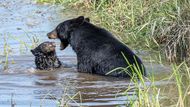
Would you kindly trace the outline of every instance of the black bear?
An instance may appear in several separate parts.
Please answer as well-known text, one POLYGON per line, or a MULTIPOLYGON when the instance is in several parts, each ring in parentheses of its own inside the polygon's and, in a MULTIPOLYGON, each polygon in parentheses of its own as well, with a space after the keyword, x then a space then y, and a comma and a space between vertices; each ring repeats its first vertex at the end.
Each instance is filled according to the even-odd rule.
POLYGON ((54 42, 44 42, 42 43, 34 49, 31 50, 32 53, 35 57, 35 64, 37 69, 42 70, 50 70, 55 68, 59 68, 61 66, 61 62, 59 60, 56 55, 55 48, 56 46, 54 42))
POLYGON ((75 52, 76 52, 77 56, 77 68, 79 72, 85 72, 99 74, 104 75, 108 75, 118 77, 130 77, 135 75, 133 74, 140 74, 145 76, 146 74, 145 68, 142 62, 128 47, 118 40, 108 31, 102 28, 96 26, 91 23, 90 22, 89 18, 84 18, 84 16, 79 16, 78 18, 70 19, 63 22, 58 25, 54 30, 47 34, 48 38, 52 39, 56 39, 56 38, 60 39, 61 43, 61 49, 62 49, 66 48, 69 43, 75 52))

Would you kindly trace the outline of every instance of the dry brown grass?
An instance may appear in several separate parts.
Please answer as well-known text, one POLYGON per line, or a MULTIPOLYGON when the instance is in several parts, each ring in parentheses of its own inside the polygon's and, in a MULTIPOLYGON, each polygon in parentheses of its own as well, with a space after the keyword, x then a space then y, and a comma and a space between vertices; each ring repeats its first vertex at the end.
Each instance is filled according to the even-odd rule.
POLYGON ((178 14, 181 15, 175 18, 179 18, 173 22, 172 22, 161 31, 158 31, 162 33, 158 33, 156 34, 160 34, 155 37, 155 38, 159 44, 164 44, 163 46, 165 53, 166 57, 170 62, 177 61, 184 61, 184 60, 188 62, 190 59, 190 14, 187 13, 190 13, 190 9, 186 8, 188 9, 183 10, 182 13, 178 14))

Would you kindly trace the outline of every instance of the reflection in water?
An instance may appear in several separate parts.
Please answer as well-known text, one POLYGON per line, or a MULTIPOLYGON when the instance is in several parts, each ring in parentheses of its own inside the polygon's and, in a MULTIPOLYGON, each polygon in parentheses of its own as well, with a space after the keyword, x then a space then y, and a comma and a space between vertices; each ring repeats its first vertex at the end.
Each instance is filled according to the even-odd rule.
MULTIPOLYGON (((58 103, 57 101, 63 97, 65 98, 65 102, 72 106, 82 105, 83 106, 105 106, 124 105, 133 99, 136 100, 136 95, 135 86, 128 80, 124 78, 107 77, 93 74, 82 73, 78 73, 75 66, 76 64, 76 59, 74 56, 73 58, 65 56, 59 58, 62 62, 70 66, 69 68, 62 67, 62 68, 51 71, 38 71, 33 68, 34 71, 30 72, 34 64, 34 59, 27 56, 20 56, 15 58, 15 64, 10 65, 8 69, 0 74, 0 105, 6 106, 10 106, 11 94, 14 93, 13 99, 15 100, 16 104, 28 107, 30 103, 34 106, 38 106, 42 103, 45 107, 54 107, 58 103), (79 94, 74 101, 70 100, 68 103, 68 96, 72 97, 72 96, 79 92, 82 98, 80 99, 79 94), (129 88, 127 87, 133 88, 123 95, 123 92, 129 88), (20 61, 21 57, 29 60, 20 61), (24 101, 26 103, 21 103, 24 101)), ((154 83, 158 86, 165 86, 168 82, 161 82, 159 81, 154 83)), ((151 85, 151 83, 147 81, 146 85, 151 85)), ((156 67, 159 69, 161 68, 156 67)))
MULTIPOLYGON (((59 58, 63 63, 64 67, 57 69, 53 71, 35 71, 34 57, 30 54, 30 47, 33 46, 32 39, 33 37, 37 37, 41 41, 49 41, 47 37, 46 38, 46 33, 50 31, 62 20, 66 18, 64 14, 58 6, 40 5, 33 3, 32 0, 1 0, 0 5, 0 21, 1 25, 0 30, 0 73, 0 107, 10 107, 11 99, 16 102, 16 107, 29 107, 30 105, 33 107, 38 107, 42 104, 42 107, 55 107, 59 103, 56 101, 62 97, 66 97, 64 101, 66 102, 68 101, 68 96, 72 96, 76 94, 76 93, 80 93, 81 99, 78 97, 73 101, 68 102, 70 106, 78 106, 79 104, 83 106, 106 106, 123 105, 129 102, 129 100, 136 99, 135 92, 134 90, 129 90, 124 96, 123 93, 129 87, 134 87, 134 84, 129 84, 130 80, 116 78, 82 73, 78 73, 76 70, 76 56, 70 47, 69 47, 63 51, 59 51, 59 41, 55 41, 58 45, 56 50, 59 58), (14 62, 9 64, 8 69, 3 70, 3 66, 5 62, 4 47, 6 42, 10 48, 9 62, 14 62), (7 40, 5 43, 4 38, 7 34, 7 40), (13 97, 10 96, 13 94, 13 97)), ((163 73, 170 70, 166 69, 162 66, 155 64, 153 69, 160 74, 159 72, 162 71, 161 75, 165 75, 163 73)), ((159 86, 164 86, 168 83, 159 81, 154 83, 159 86)), ((152 69, 147 63, 148 71, 152 69)), ((152 84, 148 82, 145 84, 149 85, 152 84)))

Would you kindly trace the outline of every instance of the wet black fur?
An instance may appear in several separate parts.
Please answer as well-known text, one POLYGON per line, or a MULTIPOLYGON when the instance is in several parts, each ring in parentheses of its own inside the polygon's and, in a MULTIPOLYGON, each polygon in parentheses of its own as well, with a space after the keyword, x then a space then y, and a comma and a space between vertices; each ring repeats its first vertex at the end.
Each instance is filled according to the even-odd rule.
POLYGON ((50 52, 45 52, 41 50, 44 50, 44 43, 48 43, 46 42, 43 43, 39 45, 39 46, 32 50, 31 51, 32 53, 35 57, 35 61, 36 69, 43 70, 49 70, 53 69, 58 68, 62 65, 57 56, 56 57, 56 53, 55 50, 50 52))
POLYGON ((79 73, 80 72, 85 72, 98 74, 105 75, 110 71, 114 69, 119 67, 123 68, 127 68, 128 72, 122 72, 122 70, 117 70, 114 72, 108 74, 108 75, 118 77, 129 77, 129 75, 134 74, 133 71, 136 68, 133 66, 137 66, 138 72, 142 73, 142 75, 146 75, 145 68, 142 62, 137 55, 136 55, 124 44, 118 40, 108 31, 102 28, 96 26, 90 23, 88 18, 87 17, 86 19, 82 16, 79 17, 74 19, 67 20, 59 24, 56 28, 56 29, 49 33, 48 34, 49 39, 52 32, 56 32, 58 37, 66 47, 69 43, 73 49, 76 53, 77 55, 77 59, 78 63, 77 64, 79 73), (125 60, 123 54, 127 58, 128 62, 125 60), (128 66, 133 65, 132 68, 128 66))

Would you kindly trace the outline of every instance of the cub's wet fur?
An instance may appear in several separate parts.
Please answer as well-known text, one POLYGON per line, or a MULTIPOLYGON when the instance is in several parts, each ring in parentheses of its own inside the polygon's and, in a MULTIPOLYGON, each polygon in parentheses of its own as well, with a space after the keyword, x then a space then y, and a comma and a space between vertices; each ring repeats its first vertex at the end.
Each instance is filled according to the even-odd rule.
POLYGON ((56 46, 54 42, 47 42, 49 41, 45 42, 42 43, 34 49, 31 50, 32 53, 35 57, 35 61, 36 69, 43 70, 49 70, 53 69, 58 68, 62 65, 58 58, 56 54, 55 49, 56 46))

